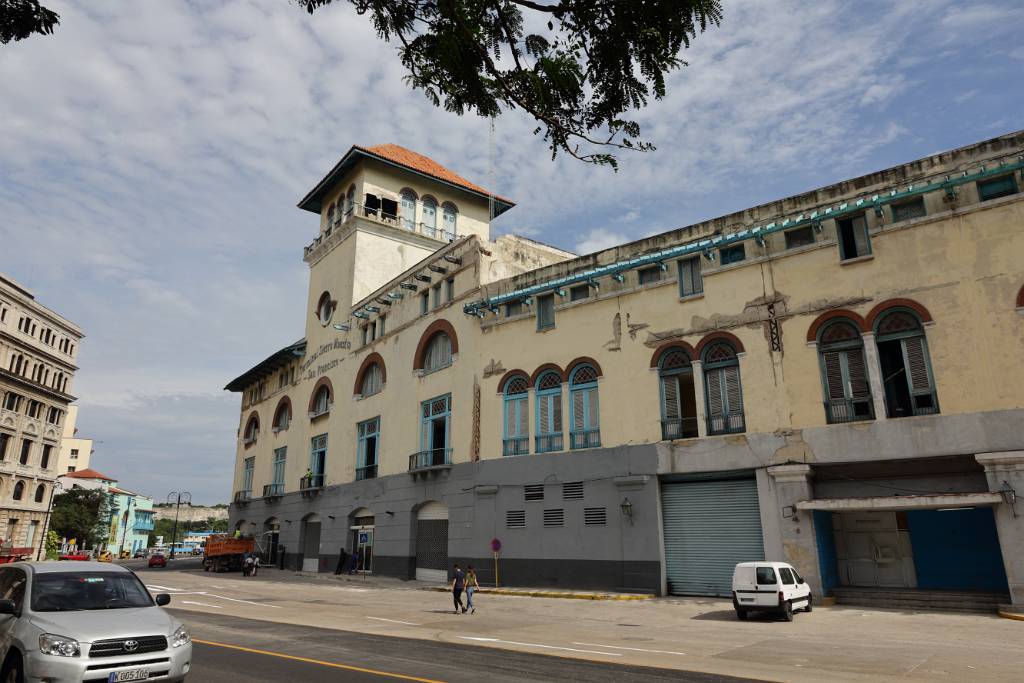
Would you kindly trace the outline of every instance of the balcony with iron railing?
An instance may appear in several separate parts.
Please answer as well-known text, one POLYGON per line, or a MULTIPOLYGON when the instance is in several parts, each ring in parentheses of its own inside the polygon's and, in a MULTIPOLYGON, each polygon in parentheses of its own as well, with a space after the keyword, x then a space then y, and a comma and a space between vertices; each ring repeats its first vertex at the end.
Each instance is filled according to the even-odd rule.
POLYGON ((510 456, 527 455, 529 452, 529 437, 512 437, 503 439, 503 456, 510 456))
POLYGON ((535 436, 536 453, 556 452, 564 450, 563 433, 553 433, 551 434, 543 434, 535 436))
POLYGON ((361 467, 357 467, 355 472, 357 481, 362 480, 376 478, 377 476, 377 464, 373 463, 361 467))
POLYGON ((572 450, 596 448, 601 447, 600 432, 600 428, 595 428, 570 432, 570 446, 572 450))
POLYGON ((827 421, 830 424, 838 424, 875 419, 872 397, 859 397, 851 399, 831 399, 824 403, 827 421))
POLYGON ((244 490, 240 490, 235 492, 233 498, 234 503, 239 504, 247 504, 251 499, 251 489, 246 489, 244 490))
POLYGON ((437 448, 420 451, 409 456, 409 472, 416 472, 450 468, 452 464, 451 458, 452 448, 437 448))
POLYGON ((745 421, 743 411, 729 411, 731 412, 720 414, 715 414, 707 416, 708 432, 709 435, 718 435, 740 433, 745 432, 745 421))
POLYGON ((284 483, 272 483, 264 485, 263 490, 263 498, 273 499, 282 496, 284 492, 284 483))
POLYGON ((142 531, 152 531, 155 527, 155 520, 153 515, 147 515, 143 517, 136 517, 133 530, 137 532, 142 531))
POLYGON ((927 392, 910 395, 909 401, 905 398, 892 399, 887 395, 885 401, 887 417, 892 418, 898 418, 938 414, 939 410, 936 392, 927 392))
POLYGON ((324 474, 321 473, 317 474, 313 474, 301 477, 299 484, 299 488, 301 492, 317 491, 323 488, 324 484, 324 474))
POLYGON ((354 218, 359 218, 424 236, 437 241, 448 242, 454 241, 458 235, 441 227, 431 227, 422 222, 417 223, 403 218, 399 215, 385 212, 380 208, 369 207, 361 203, 354 203, 355 210, 348 210, 325 229, 322 235, 313 240, 304 250, 304 255, 307 255, 321 245, 324 240, 347 224, 354 218))
POLYGON ((672 440, 698 437, 698 420, 695 416, 686 418, 661 420, 662 440, 672 440))

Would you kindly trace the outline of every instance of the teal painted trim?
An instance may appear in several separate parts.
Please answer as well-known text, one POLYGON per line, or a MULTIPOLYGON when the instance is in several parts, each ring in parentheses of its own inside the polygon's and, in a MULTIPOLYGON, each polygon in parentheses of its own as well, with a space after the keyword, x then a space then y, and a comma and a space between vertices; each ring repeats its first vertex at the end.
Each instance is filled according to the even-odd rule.
POLYGON ((483 300, 467 303, 464 307, 464 312, 469 315, 482 315, 483 311, 495 306, 574 284, 589 282, 599 277, 616 275, 624 271, 688 255, 701 254, 730 245, 806 225, 815 225, 822 220, 831 219, 894 203, 912 197, 975 182, 982 179, 1024 169, 1024 159, 1011 163, 1004 163, 990 169, 982 167, 980 171, 970 174, 966 172, 959 176, 921 185, 910 185, 904 190, 893 189, 889 192, 856 199, 775 222, 668 248, 637 257, 580 272, 483 300))

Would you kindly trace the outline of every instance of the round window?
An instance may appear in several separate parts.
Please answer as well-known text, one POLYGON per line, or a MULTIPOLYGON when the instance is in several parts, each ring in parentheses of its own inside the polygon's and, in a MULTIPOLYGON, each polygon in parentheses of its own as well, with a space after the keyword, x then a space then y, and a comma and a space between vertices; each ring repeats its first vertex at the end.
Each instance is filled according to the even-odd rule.
POLYGON ((333 314, 334 305, 329 292, 324 292, 320 297, 317 308, 317 315, 322 325, 326 326, 330 321, 333 314))

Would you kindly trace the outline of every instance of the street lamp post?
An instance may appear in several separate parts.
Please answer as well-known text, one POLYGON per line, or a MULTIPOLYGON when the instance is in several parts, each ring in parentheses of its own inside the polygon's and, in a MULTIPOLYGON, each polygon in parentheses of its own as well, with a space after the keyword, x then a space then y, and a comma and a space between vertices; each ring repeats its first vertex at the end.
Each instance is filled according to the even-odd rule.
POLYGON ((176 502, 176 507, 175 520, 172 533, 172 541, 170 555, 170 559, 174 560, 175 554, 175 549, 178 520, 180 509, 180 505, 184 502, 191 506, 191 493, 186 491, 179 492, 173 491, 168 494, 167 501, 170 504, 174 498, 176 502))
POLYGON ((55 480, 51 489, 47 511, 44 520, 42 538, 39 549, 37 553, 37 560, 38 562, 41 558, 46 545, 46 541, 48 533, 48 527, 52 510, 54 494, 56 489, 63 489, 62 484, 58 481, 55 480))

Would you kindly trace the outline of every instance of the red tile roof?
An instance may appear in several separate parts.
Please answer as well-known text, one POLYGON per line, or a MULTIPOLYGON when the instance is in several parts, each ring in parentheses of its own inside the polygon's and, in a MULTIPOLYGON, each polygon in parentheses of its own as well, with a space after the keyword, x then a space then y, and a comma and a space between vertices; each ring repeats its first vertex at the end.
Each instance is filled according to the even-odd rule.
POLYGON ((367 147, 356 145, 357 149, 363 150, 392 162, 433 177, 465 188, 483 194, 490 194, 486 189, 469 181, 428 157, 398 145, 389 143, 367 147))
POLYGON ((70 478, 93 479, 99 479, 109 481, 116 481, 116 479, 103 474, 90 468, 70 473, 68 473, 61 476, 70 478))

